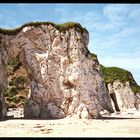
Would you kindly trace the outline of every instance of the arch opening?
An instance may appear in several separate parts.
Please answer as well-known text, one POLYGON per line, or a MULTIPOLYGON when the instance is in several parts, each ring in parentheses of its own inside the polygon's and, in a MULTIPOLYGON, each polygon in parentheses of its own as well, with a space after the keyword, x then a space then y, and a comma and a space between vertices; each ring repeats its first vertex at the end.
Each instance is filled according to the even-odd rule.
POLYGON ((29 77, 26 70, 23 66, 22 63, 19 58, 19 55, 15 57, 10 59, 9 60, 7 64, 7 77, 8 82, 7 86, 4 91, 4 94, 7 107, 7 116, 13 116, 15 118, 19 118, 24 117, 24 116, 23 112, 26 101, 27 101, 29 92, 31 79, 29 77), (17 113, 14 113, 15 112, 17 113))

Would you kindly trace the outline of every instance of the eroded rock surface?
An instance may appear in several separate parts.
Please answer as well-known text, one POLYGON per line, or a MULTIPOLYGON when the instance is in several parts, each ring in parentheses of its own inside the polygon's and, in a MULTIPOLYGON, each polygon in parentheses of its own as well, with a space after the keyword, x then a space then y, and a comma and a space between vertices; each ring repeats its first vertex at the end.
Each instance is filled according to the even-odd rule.
POLYGON ((116 106, 113 102, 112 104, 116 109, 116 111, 120 111, 119 110, 123 112, 123 111, 132 110, 130 109, 135 110, 139 110, 140 106, 140 95, 139 93, 135 94, 134 93, 130 85, 129 81, 124 82, 118 81, 120 80, 115 80, 112 85, 110 82, 108 85, 108 89, 110 94, 114 94, 114 96, 116 96, 117 103, 116 106))
POLYGON ((6 87, 8 83, 7 80, 7 71, 6 67, 8 59, 5 49, 1 46, 3 44, 0 44, 0 119, 3 119, 6 115, 7 111, 7 107, 5 101, 4 94, 3 96, 4 90, 6 87))
POLYGON ((0 55, 2 56, 0 64, 2 69, 0 69, 4 73, 0 75, 1 88, 7 79, 5 67, 8 60, 19 55, 19 58, 22 64, 25 69, 28 76, 31 80, 29 95, 29 98, 25 106, 24 111, 24 118, 63 118, 68 116, 72 117, 83 118, 98 118, 100 115, 100 111, 104 109, 108 110, 109 112, 113 112, 113 109, 111 105, 111 99, 109 95, 106 90, 105 84, 103 80, 101 71, 100 70, 100 66, 97 60, 93 61, 88 50, 88 46, 89 36, 88 32, 80 26, 74 26, 60 31, 57 27, 52 24, 41 24, 37 26, 30 25, 26 26, 16 34, 0 34, 1 38, 1 48, 0 55))
POLYGON ((3 93, 3 92, 0 91, 0 119, 4 119, 6 117, 7 109, 6 103, 5 100, 3 93))
POLYGON ((124 69, 117 67, 106 67, 102 65, 101 64, 101 69, 103 74, 104 80, 109 93, 112 99, 112 104, 114 108, 114 110, 124 112, 122 111, 136 110, 134 111, 139 110, 140 106, 140 87, 135 80, 132 74, 128 71, 124 69))

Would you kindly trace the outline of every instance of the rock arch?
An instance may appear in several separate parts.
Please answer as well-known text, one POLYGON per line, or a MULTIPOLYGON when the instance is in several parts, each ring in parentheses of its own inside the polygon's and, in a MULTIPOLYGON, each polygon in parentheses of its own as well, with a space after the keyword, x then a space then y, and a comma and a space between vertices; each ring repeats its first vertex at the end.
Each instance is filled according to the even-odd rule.
POLYGON ((120 109, 118 105, 118 101, 116 95, 115 91, 114 93, 113 85, 110 83, 106 86, 108 86, 108 90, 114 105, 114 107, 116 111, 120 111, 120 109))
POLYGON ((53 23, 48 22, 34 23, 26 24, 19 28, 11 31, 5 30, 0 29, 0 56, 1 60, 0 63, 1 67, 0 71, 0 83, 1 89, 4 89, 7 84, 7 80, 6 67, 8 60, 19 55, 19 58, 27 72, 28 76, 31 80, 31 87, 29 97, 24 109, 24 114, 25 118, 63 118, 69 116, 80 118, 96 118, 100 117, 100 112, 103 108, 109 111, 109 112, 113 112, 113 109, 111 105, 111 100, 109 95, 106 90, 105 84, 102 77, 98 60, 92 60, 88 47, 89 35, 87 30, 83 28, 80 24, 76 23, 66 23, 61 25, 57 25, 53 23))
POLYGON ((120 111, 119 110, 122 112, 132 110, 139 110, 140 106, 140 87, 136 82, 132 74, 128 71, 124 69, 117 67, 106 67, 102 65, 101 64, 101 69, 103 73, 103 74, 107 89, 110 94, 113 101, 114 107, 116 111, 120 111))

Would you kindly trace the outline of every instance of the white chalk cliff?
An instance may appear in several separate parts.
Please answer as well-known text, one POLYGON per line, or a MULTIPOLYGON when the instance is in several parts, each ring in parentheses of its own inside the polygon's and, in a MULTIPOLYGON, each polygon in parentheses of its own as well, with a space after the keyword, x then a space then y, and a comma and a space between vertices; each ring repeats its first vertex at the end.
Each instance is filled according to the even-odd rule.
POLYGON ((135 94, 134 93, 131 87, 130 88, 130 84, 129 81, 124 82, 124 83, 118 80, 116 80, 111 84, 110 82, 108 85, 108 89, 110 94, 113 94, 116 98, 117 105, 116 103, 115 105, 112 101, 112 105, 114 106, 114 111, 116 107, 116 111, 120 111, 119 110, 122 112, 129 110, 139 110, 140 108, 140 95, 139 93, 135 94))
POLYGON ((89 35, 87 30, 83 28, 80 24, 76 23, 67 23, 60 26, 52 23, 33 23, 31 24, 27 24, 16 30, 10 31, 6 31, 0 30, 0 73, 0 86, 2 90, 0 94, 3 94, 3 91, 7 84, 7 72, 6 67, 8 60, 19 55, 19 58, 31 81, 29 93, 29 98, 24 108, 24 114, 25 118, 63 118, 69 116, 69 117, 86 118, 96 118, 100 117, 100 111, 104 109, 108 110, 110 112, 114 112, 111 103, 111 99, 106 89, 102 74, 98 60, 92 60, 90 53, 88 50, 89 35))
POLYGON ((106 84, 106 86, 110 95, 112 99, 112 103, 114 110, 124 112, 124 111, 133 110, 139 110, 140 106, 140 87, 136 82, 132 74, 128 71, 121 68, 115 67, 107 67, 101 66, 101 71, 102 69, 104 79, 106 84))

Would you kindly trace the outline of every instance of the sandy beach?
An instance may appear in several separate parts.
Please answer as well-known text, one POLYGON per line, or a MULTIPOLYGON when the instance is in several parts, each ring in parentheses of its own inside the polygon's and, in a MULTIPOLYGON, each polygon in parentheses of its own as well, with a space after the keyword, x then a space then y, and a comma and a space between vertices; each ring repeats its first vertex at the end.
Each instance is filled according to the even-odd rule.
POLYGON ((0 137, 139 137, 140 135, 140 114, 137 110, 137 112, 115 113, 111 114, 111 115, 107 114, 101 115, 104 117, 101 119, 93 119, 89 120, 72 118, 68 118, 51 120, 38 120, 32 119, 34 120, 28 119, 24 119, 20 116, 17 115, 22 115, 22 113, 16 114, 15 112, 18 110, 14 110, 13 113, 15 114, 14 118, 8 114, 9 115, 6 120, 2 121, 0 121, 0 137))

